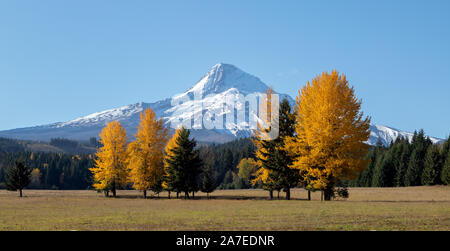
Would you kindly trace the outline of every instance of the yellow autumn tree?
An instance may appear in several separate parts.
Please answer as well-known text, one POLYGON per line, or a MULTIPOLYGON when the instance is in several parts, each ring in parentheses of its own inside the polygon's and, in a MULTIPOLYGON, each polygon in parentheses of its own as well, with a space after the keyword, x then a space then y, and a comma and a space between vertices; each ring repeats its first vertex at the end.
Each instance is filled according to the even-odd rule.
POLYGON ((249 188, 250 186, 254 186, 257 182, 252 181, 255 180, 255 175, 260 168, 258 166, 255 160, 251 158, 242 158, 237 167, 238 171, 238 178, 242 180, 244 184, 243 188, 249 188))
POLYGON ((41 172, 38 168, 34 168, 32 172, 31 171, 31 176, 30 181, 31 179, 30 185, 35 188, 40 186, 41 182, 41 178, 42 176, 41 172))
POLYGON ((323 190, 325 200, 330 200, 334 193, 334 186, 338 180, 356 178, 365 167, 367 163, 364 158, 369 148, 364 142, 369 139, 370 118, 363 118, 363 114, 360 110, 362 102, 355 95, 353 87, 350 87, 345 75, 340 75, 336 70, 330 73, 325 72, 321 75, 316 77, 299 91, 299 95, 296 99, 295 113, 297 118, 296 127, 296 136, 287 140, 286 150, 296 157, 292 166, 297 169, 306 181, 309 189, 323 190))
POLYGON ((259 168, 253 175, 254 177, 251 181, 252 186, 256 186, 258 184, 262 184, 263 189, 268 190, 270 198, 273 199, 273 191, 279 189, 276 178, 271 170, 266 167, 268 160, 269 152, 273 150, 274 145, 270 141, 270 137, 269 132, 271 128, 271 124, 278 121, 272 119, 272 98, 274 92, 272 88, 269 88, 266 92, 262 100, 260 107, 259 120, 257 124, 257 129, 253 133, 252 141, 256 148, 256 162, 259 168))
POLYGON ((129 181, 132 182, 133 187, 137 190, 143 191, 144 198, 146 198, 146 190, 152 190, 158 194, 162 189, 162 184, 164 173, 164 167, 163 163, 164 155, 164 147, 166 146, 168 138, 168 129, 165 127, 162 119, 157 119, 155 113, 152 109, 147 108, 144 113, 139 114, 141 119, 137 132, 135 136, 136 140, 129 144, 128 151, 129 157, 128 161, 129 177, 129 181))
POLYGON ((165 148, 165 152, 166 156, 164 159, 164 173, 163 190, 164 188, 167 192, 168 190, 168 196, 170 200, 170 193, 175 190, 174 189, 174 180, 172 179, 174 174, 174 170, 171 170, 171 168, 167 160, 171 155, 171 149, 174 149, 177 145, 176 141, 179 136, 182 129, 180 128, 179 128, 175 130, 175 132, 170 138, 165 148))
POLYGON ((126 146, 127 142, 126 130, 121 125, 118 121, 114 121, 107 124, 100 134, 100 142, 102 146, 99 148, 95 156, 95 166, 89 170, 93 173, 95 183, 94 188, 105 191, 105 195, 107 196, 109 191, 112 191, 114 197, 116 197, 116 189, 120 186, 126 185, 127 180, 127 150, 126 146))

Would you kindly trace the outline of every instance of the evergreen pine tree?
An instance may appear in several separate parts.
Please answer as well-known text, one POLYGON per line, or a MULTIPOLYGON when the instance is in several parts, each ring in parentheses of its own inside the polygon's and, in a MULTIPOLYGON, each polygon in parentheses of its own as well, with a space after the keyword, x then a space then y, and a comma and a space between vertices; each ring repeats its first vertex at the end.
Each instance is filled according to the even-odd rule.
POLYGON ((257 162, 260 167, 255 174, 255 178, 250 182, 254 185, 261 184, 262 188, 269 191, 270 200, 272 199, 274 190, 280 191, 283 188, 286 192, 286 198, 290 200, 290 190, 291 186, 290 181, 286 175, 290 173, 296 175, 297 171, 291 170, 290 164, 292 163, 292 159, 284 148, 284 142, 286 138, 293 135, 294 131, 295 118, 291 112, 291 109, 288 101, 284 99, 279 107, 278 111, 272 111, 272 106, 273 90, 271 87, 266 93, 260 113, 265 115, 265 119, 262 124, 258 124, 258 128, 254 134, 253 142, 256 147, 256 158, 257 162), (279 133, 277 139, 268 136, 269 131, 274 126, 273 122, 278 122, 279 133), (274 115, 278 113, 279 116, 274 115))
POLYGON ((432 185, 439 184, 440 182, 441 162, 441 158, 439 148, 437 145, 433 145, 429 147, 425 157, 424 166, 423 173, 422 171, 421 179, 422 185, 432 185))
POLYGON ((412 149, 413 149, 407 170, 405 174, 405 186, 421 186, 421 176, 423 171, 424 165, 424 159, 429 146, 433 144, 430 139, 425 137, 423 129, 419 131, 419 133, 415 132, 413 138, 411 145, 412 149))
POLYGON ((293 157, 289 155, 285 148, 285 138, 294 136, 295 128, 295 117, 291 110, 290 104, 287 99, 285 99, 280 103, 279 112, 279 136, 268 144, 272 144, 272 150, 266 153, 266 160, 263 162, 268 169, 272 171, 273 179, 275 182, 275 190, 283 189, 286 194, 286 199, 290 201, 290 189, 298 185, 300 178, 298 170, 291 168, 291 165, 293 161, 293 157))
POLYGON ((184 128, 181 128, 174 147, 168 150, 169 152, 166 156, 166 161, 170 167, 169 169, 172 170, 173 176, 171 182, 176 191, 185 192, 185 198, 189 198, 189 193, 192 192, 193 198, 195 192, 199 191, 199 176, 201 172, 202 161, 199 156, 199 152, 195 149, 196 145, 195 139, 189 139, 190 135, 190 131, 184 128))
POLYGON ((400 143, 399 142, 400 146, 399 153, 398 151, 399 156, 396 156, 396 166, 395 182, 395 186, 400 187, 406 186, 405 185, 405 174, 408 167, 409 162, 411 153, 410 150, 410 144, 407 138, 403 138, 400 143))
POLYGON ((377 149, 373 149, 368 153, 367 157, 370 161, 367 166, 367 168, 363 171, 359 177, 357 182, 357 186, 364 187, 371 187, 372 185, 372 180, 373 174, 378 156, 378 152, 377 149))
POLYGON ((22 190, 27 186, 28 186, 31 180, 31 175, 32 169, 25 166, 24 162, 20 161, 16 161, 14 166, 13 166, 7 171, 6 178, 6 186, 7 190, 14 191, 20 190, 19 191, 19 196, 22 197, 22 190))
POLYGON ((395 169, 393 159, 393 154, 392 147, 391 149, 385 152, 384 157, 380 157, 377 162, 375 168, 372 185, 375 187, 391 187, 394 185, 395 169))
POLYGON ((450 154, 450 135, 447 140, 446 140, 442 146, 441 153, 441 159, 442 159, 444 163, 447 156, 449 152, 450 154))
POLYGON ((205 165, 203 172, 202 182, 201 189, 202 192, 207 193, 207 197, 209 200, 209 194, 213 192, 216 188, 216 181, 213 174, 210 166, 209 165, 205 165))
POLYGON ((441 172, 441 176, 440 176, 442 184, 449 185, 450 185, 450 152, 449 152, 446 158, 446 160, 443 167, 441 172))
POLYGON ((368 153, 366 157, 369 161, 366 168, 361 174, 359 177, 357 182, 358 186, 365 187, 370 187, 372 186, 374 173, 377 161, 384 150, 384 146, 381 140, 381 138, 378 138, 376 145, 376 146, 371 149, 368 153))
POLYGON ((422 169, 423 161, 420 156, 419 150, 415 149, 414 149, 411 155, 407 170, 405 174, 405 181, 404 179, 405 186, 417 186, 421 184, 420 174, 422 169))

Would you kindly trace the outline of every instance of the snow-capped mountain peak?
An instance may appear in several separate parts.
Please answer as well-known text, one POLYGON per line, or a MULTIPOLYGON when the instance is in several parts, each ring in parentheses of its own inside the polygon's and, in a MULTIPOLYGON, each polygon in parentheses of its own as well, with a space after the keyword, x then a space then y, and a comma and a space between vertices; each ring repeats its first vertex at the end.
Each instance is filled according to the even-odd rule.
POLYGON ((190 89, 186 92, 199 92, 204 95, 208 95, 214 93, 220 93, 228 90, 232 88, 237 88, 243 95, 256 92, 260 92, 262 93, 268 89, 269 87, 258 78, 241 70, 233 65, 229 64, 219 63, 212 67, 206 75, 190 89))
MULTIPOLYGON (((141 113, 147 108, 153 109, 158 117, 162 118, 168 125, 173 125, 172 122, 187 120, 194 124, 192 134, 198 141, 220 143, 230 141, 237 138, 250 136, 253 128, 249 127, 249 119, 256 116, 255 111, 246 110, 245 99, 242 103, 241 97, 250 94, 263 94, 269 87, 258 78, 230 64, 219 63, 212 67, 200 80, 184 93, 153 103, 146 103, 142 102, 117 108, 95 113, 69 121, 40 126, 0 131, 0 137, 48 141, 52 138, 66 138, 78 140, 86 140, 92 137, 97 137, 104 126, 110 121, 119 121, 126 130, 129 137, 132 138, 138 125, 141 113), (226 120, 223 128, 217 129, 206 129, 204 121, 200 122, 200 127, 195 126, 195 119, 207 113, 219 114, 227 118, 237 118, 235 109, 244 110, 246 121, 239 121, 238 119, 226 120), (237 101, 234 107, 223 106, 230 98, 237 101), (179 99, 184 102, 173 102, 179 99)), ((383 144, 388 145, 399 136, 411 139, 414 134, 379 125, 372 125, 370 138, 367 143, 374 146, 380 138, 383 144)), ((294 100, 288 95, 279 93, 281 101, 284 97, 294 106, 294 100)), ((435 143, 442 140, 435 138, 430 139, 435 143)))

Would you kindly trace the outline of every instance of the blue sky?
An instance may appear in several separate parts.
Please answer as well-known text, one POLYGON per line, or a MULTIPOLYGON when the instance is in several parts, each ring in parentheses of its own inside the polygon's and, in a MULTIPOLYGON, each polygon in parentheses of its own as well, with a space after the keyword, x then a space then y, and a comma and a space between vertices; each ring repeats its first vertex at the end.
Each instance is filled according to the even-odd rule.
POLYGON ((139 102, 153 102, 184 91, 194 84, 217 62, 230 63, 260 78, 278 91, 296 97, 298 89, 317 74, 334 69, 346 74, 363 103, 363 111, 372 117, 373 122, 409 131, 422 128, 431 136, 446 137, 450 131, 450 1, 271 1, 267 0, 187 1, 87 1, 30 0, 28 1, 0 1, 0 130, 64 121, 103 110, 139 102))

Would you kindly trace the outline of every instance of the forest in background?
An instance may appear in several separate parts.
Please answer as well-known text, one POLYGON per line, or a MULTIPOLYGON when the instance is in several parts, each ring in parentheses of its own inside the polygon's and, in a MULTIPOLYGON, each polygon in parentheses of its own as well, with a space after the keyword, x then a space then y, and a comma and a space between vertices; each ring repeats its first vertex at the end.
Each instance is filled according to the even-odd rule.
MULTIPOLYGON (((356 187, 387 187, 449 184, 450 148, 449 140, 439 145, 433 145, 424 135, 423 130, 416 133, 412 142, 399 138, 388 147, 380 145, 371 148, 366 157, 371 160, 366 169, 356 180, 344 181, 341 185, 356 187)), ((0 189, 5 188, 5 181, 6 169, 14 164, 16 160, 24 160, 26 165, 33 169, 32 180, 29 188, 38 189, 59 189, 63 190, 92 189, 92 174, 88 169, 94 165, 93 153, 70 153, 70 149, 76 150, 86 146, 94 149, 99 144, 94 138, 87 142, 82 143, 66 139, 56 139, 49 143, 41 143, 0 138, 0 189), (45 144, 59 148, 59 152, 43 152, 26 150, 25 144, 45 144)), ((238 166, 242 160, 255 158, 255 147, 250 139, 244 138, 223 144, 200 144, 198 148, 204 164, 210 166, 213 171, 219 189, 244 189, 261 186, 252 186, 249 181, 253 172, 239 169, 238 166)))

